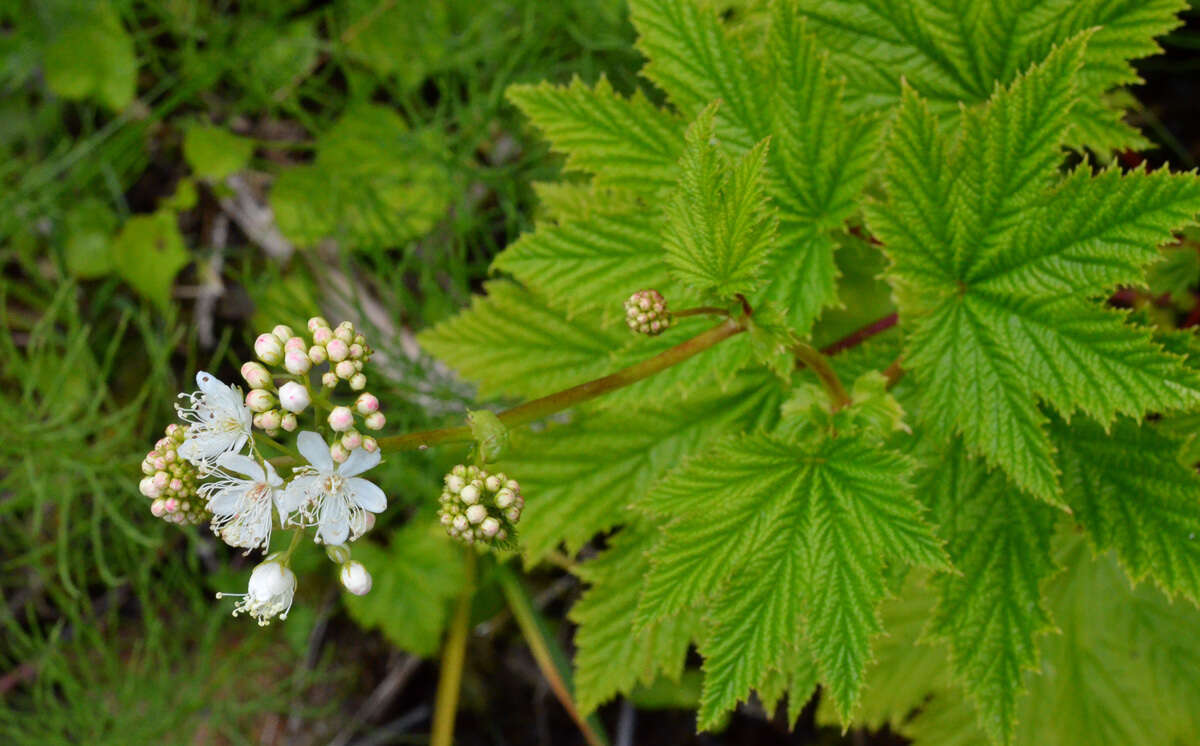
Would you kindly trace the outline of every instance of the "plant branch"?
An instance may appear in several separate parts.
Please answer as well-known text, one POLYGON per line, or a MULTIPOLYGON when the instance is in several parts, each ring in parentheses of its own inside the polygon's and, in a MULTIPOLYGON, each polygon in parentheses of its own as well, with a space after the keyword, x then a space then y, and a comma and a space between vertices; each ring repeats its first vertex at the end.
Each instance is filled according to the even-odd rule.
POLYGON ((803 342, 794 344, 792 351, 795 357, 816 374, 832 401, 831 409, 835 412, 851 404, 851 399, 829 362, 823 354, 808 344, 803 342))
POLYGON ((892 313, 861 328, 849 335, 821 349, 821 353, 830 356, 859 345, 868 339, 893 327, 898 323, 898 313, 892 313))
POLYGON ((464 584, 442 653, 430 746, 452 746, 455 722, 465 654, 466 641, 469 628, 471 604, 474 592, 474 575, 476 554, 473 548, 467 547, 464 584))
POLYGON ((675 318, 681 318, 690 316, 707 315, 714 315, 726 317, 730 315, 728 310, 723 308, 711 306, 700 306, 671 312, 671 316, 675 318))

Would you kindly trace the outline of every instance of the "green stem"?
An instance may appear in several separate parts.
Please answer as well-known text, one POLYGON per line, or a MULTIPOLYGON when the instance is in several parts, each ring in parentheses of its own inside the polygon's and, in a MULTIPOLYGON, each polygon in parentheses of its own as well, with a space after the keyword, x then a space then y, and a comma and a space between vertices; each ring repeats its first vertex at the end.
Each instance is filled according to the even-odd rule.
POLYGON ((827 359, 817 350, 810 345, 800 342, 793 345, 793 352, 796 358, 815 373, 830 397, 832 403, 831 409, 835 412, 851 404, 851 399, 827 359))
POLYGON ((575 704, 570 677, 570 668, 565 655, 549 634, 528 593, 515 573, 507 565, 497 565, 494 576, 499 583, 513 615, 538 666, 554 694, 572 719, 576 723, 589 746, 606 746, 607 742, 602 725, 594 715, 586 718, 582 717, 575 704))
POLYGON ((430 746, 452 746, 455 722, 463 669, 467 636, 469 628, 471 605, 474 592, 476 555, 474 548, 468 547, 466 553, 464 584, 443 650, 437 690, 430 746))
POLYGON ((728 317, 730 314, 728 310, 723 308, 710 306, 700 306, 671 312, 672 318, 680 318, 692 316, 707 315, 714 315, 728 317))
MULTIPOLYGON (((645 379, 682 362, 745 330, 744 322, 730 318, 702 333, 653 357, 610 375, 523 404, 500 413, 498 417, 507 427, 514 428, 537 421, 556 413, 645 379)), ((474 439, 469 426, 459 426, 378 438, 380 449, 385 452, 420 450, 445 443, 468 442, 474 439)), ((291 457, 272 458, 272 464, 277 467, 291 466, 299 462, 291 457)))

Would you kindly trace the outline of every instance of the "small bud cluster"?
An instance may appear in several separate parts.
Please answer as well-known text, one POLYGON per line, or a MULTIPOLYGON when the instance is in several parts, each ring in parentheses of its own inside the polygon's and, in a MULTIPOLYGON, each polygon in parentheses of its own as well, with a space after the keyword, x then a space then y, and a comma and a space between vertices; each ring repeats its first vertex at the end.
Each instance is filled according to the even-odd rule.
POLYGON ((445 488, 439 499, 440 504, 439 517, 449 536, 468 544, 477 542, 503 543, 513 535, 524 505, 518 482, 507 478, 503 473, 492 474, 475 466, 460 465, 454 467, 445 478, 445 488))
POLYGON ((311 404, 310 388, 304 384, 290 379, 275 390, 272 372, 265 366, 280 366, 291 376, 307 376, 315 366, 327 364, 329 368, 320 375, 321 385, 332 393, 343 380, 352 392, 359 392, 352 404, 334 406, 326 421, 339 438, 330 446, 331 456, 339 463, 344 462, 351 452, 360 447, 372 453, 378 448, 377 440, 356 428, 356 418, 361 419, 362 429, 373 431, 382 430, 387 420, 380 410, 378 398, 366 391, 367 379, 363 369, 374 352, 351 322, 345 321, 332 329, 324 318, 314 317, 307 322, 308 338, 297 335, 287 325, 277 325, 272 331, 259 335, 254 344, 255 353, 261 362, 247 362, 241 367, 242 376, 252 388, 246 395, 245 405, 254 413, 254 425, 273 436, 280 430, 293 431, 298 427, 297 416, 311 404))
POLYGON ((142 462, 143 477, 138 485, 141 493, 152 500, 151 511, 155 516, 175 524, 201 524, 210 517, 204 509, 204 501, 198 497, 197 488, 201 475, 198 468, 178 455, 178 447, 185 439, 187 428, 176 423, 166 427, 165 436, 158 441, 142 462))
POLYGON ((665 299, 657 290, 647 289, 636 292, 625 301, 625 307, 627 323, 630 329, 635 333, 653 336, 658 335, 670 327, 672 319, 665 299))

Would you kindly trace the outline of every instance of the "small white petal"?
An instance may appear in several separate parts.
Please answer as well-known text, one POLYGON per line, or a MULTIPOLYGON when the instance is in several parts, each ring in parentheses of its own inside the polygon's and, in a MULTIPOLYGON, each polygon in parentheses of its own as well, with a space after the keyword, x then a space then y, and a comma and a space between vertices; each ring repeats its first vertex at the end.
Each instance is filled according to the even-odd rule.
POLYGON ((282 519, 285 514, 289 514, 301 508, 310 498, 317 486, 321 478, 315 475, 295 477, 284 490, 276 492, 276 503, 282 519))
POLYGON ((271 463, 267 460, 266 465, 266 479, 267 483, 274 487, 278 487, 283 484, 283 480, 279 476, 277 472, 271 463))
POLYGON ((297 447, 300 452, 319 472, 332 472, 334 468, 328 445, 317 433, 310 431, 302 431, 297 438, 297 447))
POLYGON ((338 469, 338 473, 345 477, 354 477, 378 465, 381 459, 381 454, 379 450, 369 452, 361 448, 353 450, 348 458, 338 469))
POLYGON ((227 515, 237 513, 248 490, 254 485, 240 482, 217 493, 209 502, 208 509, 213 513, 219 515, 223 514, 227 515))
POLYGON ((216 464, 225 469, 248 477, 255 482, 263 482, 267 480, 263 469, 256 461, 249 457, 238 453, 224 453, 217 458, 216 464))
POLYGON ((358 478, 347 479, 346 488, 355 503, 364 509, 373 513, 379 513, 386 509, 387 503, 386 494, 380 487, 366 479, 358 478))

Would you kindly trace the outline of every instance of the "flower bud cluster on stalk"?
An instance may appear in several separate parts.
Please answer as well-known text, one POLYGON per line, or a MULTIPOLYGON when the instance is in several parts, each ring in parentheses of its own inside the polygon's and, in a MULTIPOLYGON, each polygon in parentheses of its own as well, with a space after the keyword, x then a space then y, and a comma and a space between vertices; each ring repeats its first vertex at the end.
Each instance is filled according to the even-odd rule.
POLYGON ((515 527, 525 506, 518 482, 501 473, 492 474, 479 467, 458 464, 444 477, 445 488, 440 497, 439 520, 451 537, 468 544, 483 542, 504 546, 515 534, 515 527))

